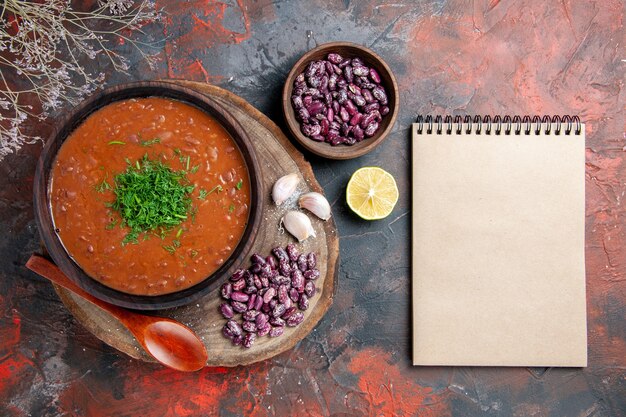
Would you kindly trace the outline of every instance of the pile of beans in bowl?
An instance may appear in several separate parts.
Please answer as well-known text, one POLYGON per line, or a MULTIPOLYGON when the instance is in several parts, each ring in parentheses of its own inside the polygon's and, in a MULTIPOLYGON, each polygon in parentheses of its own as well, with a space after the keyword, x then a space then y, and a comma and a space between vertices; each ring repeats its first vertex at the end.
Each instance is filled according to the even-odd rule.
POLYGON ((304 311, 309 308, 309 301, 316 293, 315 281, 320 277, 320 271, 316 268, 317 260, 316 253, 300 254, 293 243, 284 248, 278 246, 272 250, 272 254, 264 258, 258 254, 251 255, 252 265, 247 269, 238 269, 221 288, 221 295, 226 301, 219 306, 220 313, 228 320, 221 332, 234 344, 250 348, 258 337, 266 336, 277 337, 283 334, 285 327, 295 327, 304 321, 304 311), (234 316, 241 313, 241 321, 234 316))
POLYGON ((387 93, 382 85, 380 76, 374 68, 367 67, 360 58, 345 59, 337 53, 329 53, 326 60, 311 61, 303 73, 296 77, 293 87, 292 104, 296 118, 300 123, 302 133, 314 141, 326 142, 334 146, 342 144, 352 145, 376 134, 383 117, 390 112, 387 93))

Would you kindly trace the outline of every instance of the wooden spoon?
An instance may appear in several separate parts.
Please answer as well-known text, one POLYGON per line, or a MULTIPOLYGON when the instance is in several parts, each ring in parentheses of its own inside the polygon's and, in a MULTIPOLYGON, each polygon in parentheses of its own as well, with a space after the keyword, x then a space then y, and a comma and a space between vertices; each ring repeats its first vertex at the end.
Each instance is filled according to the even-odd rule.
POLYGON ((34 272, 67 289, 106 311, 117 319, 132 333, 143 348, 160 363, 173 369, 190 372, 198 370, 204 367, 208 358, 206 347, 194 332, 186 326, 172 319, 145 315, 112 305, 91 295, 79 287, 66 276, 54 263, 39 255, 33 254, 27 262, 26 267, 34 272))

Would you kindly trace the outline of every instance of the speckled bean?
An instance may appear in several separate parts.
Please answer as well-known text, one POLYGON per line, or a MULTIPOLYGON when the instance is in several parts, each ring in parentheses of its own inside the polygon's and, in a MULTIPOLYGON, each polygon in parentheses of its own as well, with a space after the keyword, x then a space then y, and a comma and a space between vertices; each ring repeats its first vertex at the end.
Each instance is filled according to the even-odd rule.
POLYGON ((300 312, 298 312, 294 314, 286 321, 287 326, 292 327, 294 327, 298 325, 304 321, 304 314, 300 312))
POLYGON ((262 337, 270 333, 270 332, 272 328, 270 324, 268 323, 267 323, 263 326, 261 326, 257 325, 257 335, 258 337, 262 337))
POLYGON ((284 332, 284 327, 272 327, 270 331, 269 332, 269 336, 272 337, 277 337, 281 336, 284 332))
POLYGON ((222 314, 224 318, 229 319, 233 317, 234 313, 232 307, 227 303, 223 303, 219 305, 219 310, 221 314, 222 314))
POLYGON ((256 339, 256 334, 252 333, 247 333, 244 337, 242 343, 242 345, 246 348, 251 348, 254 343, 256 339))

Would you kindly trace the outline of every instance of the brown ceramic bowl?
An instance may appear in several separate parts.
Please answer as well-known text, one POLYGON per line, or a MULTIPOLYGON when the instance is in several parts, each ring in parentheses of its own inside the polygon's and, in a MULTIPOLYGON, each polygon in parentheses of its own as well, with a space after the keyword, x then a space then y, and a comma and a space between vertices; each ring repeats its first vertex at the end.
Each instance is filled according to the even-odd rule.
POLYGON ((164 82, 136 82, 107 89, 79 105, 57 123, 56 130, 47 141, 36 168, 34 183, 34 200, 35 218, 42 239, 52 259, 69 278, 86 291, 98 298, 112 304, 132 309, 147 310, 155 310, 175 307, 190 303, 217 288, 233 271, 247 260, 261 221, 261 210, 264 193, 260 167, 250 140, 245 131, 234 117, 219 104, 207 96, 190 89, 164 82), (95 111, 115 101, 148 96, 154 96, 174 99, 196 107, 217 119, 236 142, 246 163, 249 174, 251 186, 250 211, 247 226, 239 243, 232 254, 219 269, 199 283, 187 289, 159 296, 135 295, 121 292, 106 286, 88 276, 74 260, 69 256, 54 229, 52 218, 49 191, 51 170, 57 153, 70 133, 95 111))
POLYGON ((331 159, 344 160, 359 157, 371 151, 383 142, 393 127, 398 113, 399 104, 397 83, 391 70, 384 60, 371 50, 365 47, 350 42, 331 42, 319 46, 309 51, 298 60, 288 75, 283 89, 282 106, 287 125, 291 133, 302 146, 314 154, 331 159), (325 142, 317 142, 305 136, 301 131, 300 124, 296 118, 291 99, 294 81, 298 75, 302 73, 311 61, 326 59, 327 55, 332 52, 337 53, 346 58, 360 58, 367 67, 372 67, 380 74, 381 84, 387 92, 390 112, 384 116, 375 135, 352 145, 341 145, 333 146, 325 142))

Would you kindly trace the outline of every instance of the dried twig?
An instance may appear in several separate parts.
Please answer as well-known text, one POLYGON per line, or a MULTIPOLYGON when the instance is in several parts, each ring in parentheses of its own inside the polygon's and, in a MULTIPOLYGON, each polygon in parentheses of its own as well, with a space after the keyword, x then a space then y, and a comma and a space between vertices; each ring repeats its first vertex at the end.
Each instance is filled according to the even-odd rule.
POLYGON ((87 12, 75 10, 69 0, 5 0, 0 7, 0 161, 7 155, 18 151, 23 144, 39 141, 40 137, 27 135, 23 127, 26 119, 44 120, 50 110, 58 108, 64 103, 75 104, 103 84, 105 77, 104 73, 87 70, 84 64, 101 56, 105 57, 115 71, 127 73, 129 66, 129 60, 113 46, 112 41, 135 48, 152 68, 157 57, 150 51, 159 46, 159 42, 145 42, 134 38, 133 34, 145 35, 141 28, 159 19, 161 12, 156 10, 152 0, 99 0, 96 10, 87 12), (35 103, 34 107, 25 103, 35 103))

